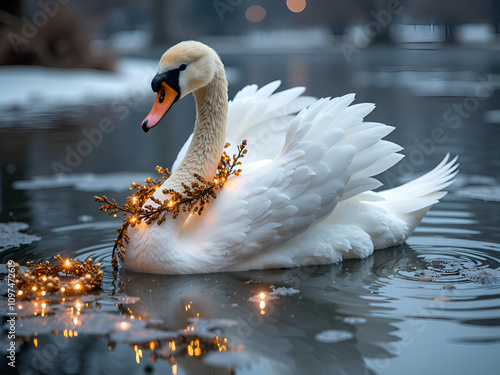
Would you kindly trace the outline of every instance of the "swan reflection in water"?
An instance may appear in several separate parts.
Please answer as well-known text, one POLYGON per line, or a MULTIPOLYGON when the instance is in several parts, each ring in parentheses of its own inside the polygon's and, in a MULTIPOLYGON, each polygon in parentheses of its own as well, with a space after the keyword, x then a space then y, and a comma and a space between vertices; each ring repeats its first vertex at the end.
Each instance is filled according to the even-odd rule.
POLYGON ((227 339, 227 351, 218 355, 212 353, 202 361, 189 356, 175 357, 178 368, 189 374, 215 373, 212 366, 220 366, 220 374, 231 373, 235 367, 249 365, 260 373, 279 374, 304 374, 314 368, 314 373, 338 373, 361 374, 372 373, 365 365, 364 358, 391 358, 386 345, 400 339, 394 336, 396 319, 384 317, 383 297, 377 297, 378 279, 372 270, 395 256, 404 260, 411 251, 406 244, 396 248, 380 251, 376 255, 360 261, 347 261, 339 265, 313 266, 282 270, 174 276, 145 274, 124 270, 120 273, 124 294, 141 299, 126 306, 134 316, 163 325, 168 331, 182 330, 208 321, 220 326, 222 330, 213 332, 227 339), (375 300, 379 300, 377 306, 370 305, 375 300))

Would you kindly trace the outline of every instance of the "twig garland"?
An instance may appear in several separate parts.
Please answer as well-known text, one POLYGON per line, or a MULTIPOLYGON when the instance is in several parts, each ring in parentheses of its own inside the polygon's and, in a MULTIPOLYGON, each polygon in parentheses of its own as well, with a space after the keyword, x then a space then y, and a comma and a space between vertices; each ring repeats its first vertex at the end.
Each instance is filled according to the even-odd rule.
POLYGON ((21 271, 19 263, 14 263, 15 273, 16 293, 18 297, 22 298, 43 297, 48 293, 58 292, 63 295, 80 295, 100 287, 104 274, 100 263, 95 263, 89 258, 84 261, 69 259, 63 259, 59 254, 53 258, 59 263, 50 265, 48 261, 44 263, 35 263, 32 261, 26 262, 27 270, 21 271))
MULTIPOLYGON (((120 207, 114 199, 110 200, 105 196, 101 197, 95 195, 94 200, 99 203, 104 203, 98 210, 106 212, 108 216, 115 216, 121 212, 126 218, 121 226, 117 228, 118 235, 112 253, 112 264, 115 270, 119 267, 115 254, 124 262, 125 247, 124 242, 129 243, 128 228, 140 224, 143 220, 148 226, 155 222, 160 225, 166 220, 167 214, 171 213, 173 219, 177 218, 180 212, 188 212, 201 215, 205 207, 211 200, 217 197, 217 190, 221 189, 231 175, 239 176, 241 169, 237 168, 241 164, 241 160, 247 152, 245 139, 238 147, 238 152, 230 158, 225 151, 221 157, 216 173, 212 180, 207 180, 198 174, 192 174, 199 182, 192 182, 190 186, 182 184, 184 191, 180 193, 172 189, 165 189, 161 192, 169 197, 164 200, 157 199, 153 195, 170 175, 168 169, 157 166, 156 170, 162 177, 155 180, 148 178, 142 184, 132 183, 130 190, 137 190, 134 194, 126 198, 126 203, 120 207), (156 206, 149 204, 144 205, 149 198, 156 206)), ((226 143, 225 148, 229 147, 230 143, 226 143)))

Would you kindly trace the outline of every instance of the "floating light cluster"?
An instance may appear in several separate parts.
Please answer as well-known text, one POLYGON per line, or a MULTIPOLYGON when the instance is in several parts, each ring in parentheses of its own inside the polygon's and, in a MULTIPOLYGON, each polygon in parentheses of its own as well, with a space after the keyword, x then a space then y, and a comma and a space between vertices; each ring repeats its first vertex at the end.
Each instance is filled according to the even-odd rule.
POLYGON ((14 264, 17 293, 18 298, 27 299, 40 297, 44 297, 49 293, 58 293, 62 295, 80 295, 100 287, 104 274, 100 263, 94 263, 90 258, 84 261, 69 259, 63 260, 59 254, 53 258, 59 263, 51 265, 47 260, 45 263, 35 263, 31 261, 26 263, 27 270, 21 271, 19 263, 14 264))

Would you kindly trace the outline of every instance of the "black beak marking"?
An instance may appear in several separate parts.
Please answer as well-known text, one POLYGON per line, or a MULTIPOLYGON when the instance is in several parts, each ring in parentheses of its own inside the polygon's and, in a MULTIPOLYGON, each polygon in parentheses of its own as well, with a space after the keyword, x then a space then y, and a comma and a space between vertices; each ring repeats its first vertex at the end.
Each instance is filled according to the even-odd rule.
POLYGON ((145 133, 147 133, 150 129, 147 127, 149 120, 145 120, 142 124, 142 128, 145 133))

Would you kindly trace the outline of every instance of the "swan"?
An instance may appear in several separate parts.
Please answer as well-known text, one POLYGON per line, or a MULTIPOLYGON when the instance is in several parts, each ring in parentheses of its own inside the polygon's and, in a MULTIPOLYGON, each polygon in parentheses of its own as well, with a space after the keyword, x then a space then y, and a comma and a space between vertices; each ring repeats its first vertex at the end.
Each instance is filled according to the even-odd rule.
MULTIPOLYGON (((248 140, 248 153, 243 162, 242 175, 230 177, 216 199, 211 201, 201 216, 181 212, 175 220, 171 215, 160 225, 141 223, 129 229, 130 240, 125 247, 124 267, 134 271, 164 274, 190 274, 294 267, 305 265, 336 263, 349 258, 365 258, 377 250, 401 244, 410 236, 428 210, 447 193, 442 190, 450 185, 458 171, 457 157, 451 160, 448 155, 431 171, 419 178, 393 189, 377 192, 372 191, 382 185, 374 176, 383 172, 401 160, 400 145, 382 139, 395 128, 384 124, 363 121, 376 106, 366 103, 352 105, 354 94, 333 98, 316 99, 301 95, 305 89, 298 87, 275 93, 281 82, 272 82, 259 89, 256 85, 246 86, 228 103, 227 82, 223 64, 215 51, 201 42, 184 40, 164 52, 151 85, 157 96, 151 111, 141 125, 146 133, 157 125, 174 103, 190 93, 194 94, 197 114, 193 133, 182 147, 172 168, 172 174, 154 194, 158 200, 168 199, 161 191, 168 188, 182 193, 182 185, 198 181, 193 175, 198 174, 209 180, 214 176, 226 142, 236 145, 244 139, 248 140)), ((156 205, 150 199, 145 204, 156 205)))

